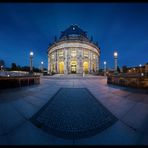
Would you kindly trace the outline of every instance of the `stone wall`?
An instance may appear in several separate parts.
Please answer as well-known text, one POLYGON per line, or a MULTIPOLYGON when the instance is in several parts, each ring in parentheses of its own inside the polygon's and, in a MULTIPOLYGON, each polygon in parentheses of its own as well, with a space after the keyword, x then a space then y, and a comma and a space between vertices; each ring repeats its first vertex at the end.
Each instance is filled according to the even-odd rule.
POLYGON ((136 76, 128 75, 125 76, 121 75, 110 75, 112 76, 107 76, 107 83, 109 84, 113 84, 123 86, 129 87, 142 88, 148 88, 148 76, 138 76, 134 75, 136 76))
POLYGON ((27 86, 35 84, 40 84, 40 77, 38 76, 25 76, 27 77, 21 76, 16 76, 18 77, 14 76, 16 77, 0 77, 0 89, 14 88, 19 87, 27 86))

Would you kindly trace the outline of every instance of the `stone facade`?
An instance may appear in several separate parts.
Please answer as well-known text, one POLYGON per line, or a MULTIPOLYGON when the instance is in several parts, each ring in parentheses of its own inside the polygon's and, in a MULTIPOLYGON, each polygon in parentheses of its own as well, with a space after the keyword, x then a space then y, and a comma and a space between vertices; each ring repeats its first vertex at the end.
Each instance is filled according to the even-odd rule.
POLYGON ((84 31, 79 28, 79 27, 75 25, 71 25, 70 27, 63 32, 62 33, 60 38, 55 42, 48 47, 48 73, 52 73, 69 74, 73 73, 82 74, 83 72, 88 73, 95 73, 98 71, 99 71, 100 52, 100 48, 95 44, 91 41, 90 41, 84 31))

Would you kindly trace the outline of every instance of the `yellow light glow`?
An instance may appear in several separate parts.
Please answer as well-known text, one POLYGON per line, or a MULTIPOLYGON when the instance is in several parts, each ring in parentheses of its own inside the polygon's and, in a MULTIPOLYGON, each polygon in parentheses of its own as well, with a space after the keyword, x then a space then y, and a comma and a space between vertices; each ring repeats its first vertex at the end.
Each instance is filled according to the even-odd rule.
POLYGON ((59 73, 62 74, 64 73, 64 62, 59 62, 59 73))
POLYGON ((88 62, 84 62, 83 65, 83 71, 86 73, 88 73, 88 62))

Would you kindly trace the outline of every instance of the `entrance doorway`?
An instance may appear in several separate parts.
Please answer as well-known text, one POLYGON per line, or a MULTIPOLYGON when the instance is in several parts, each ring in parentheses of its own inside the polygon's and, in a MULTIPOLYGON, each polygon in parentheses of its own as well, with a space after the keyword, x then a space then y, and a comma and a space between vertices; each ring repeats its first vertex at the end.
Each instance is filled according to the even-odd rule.
POLYGON ((64 74, 64 62, 59 62, 59 72, 60 74, 64 74))
POLYGON ((88 62, 84 62, 83 65, 83 70, 85 74, 88 74, 88 62))
POLYGON ((76 69, 77 62, 75 61, 71 61, 71 73, 76 73, 77 67, 76 69))

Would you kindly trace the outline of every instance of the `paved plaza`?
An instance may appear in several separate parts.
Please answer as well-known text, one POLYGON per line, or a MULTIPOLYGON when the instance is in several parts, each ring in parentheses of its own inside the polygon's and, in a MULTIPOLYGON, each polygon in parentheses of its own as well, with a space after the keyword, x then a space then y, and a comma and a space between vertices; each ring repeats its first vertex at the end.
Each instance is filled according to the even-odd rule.
POLYGON ((79 139, 85 137, 89 137, 100 132, 106 128, 112 125, 117 119, 105 108, 100 104, 86 88, 61 88, 56 94, 53 98, 51 98, 47 104, 41 108, 41 109, 32 119, 33 123, 34 123, 39 127, 51 134, 64 138, 69 139, 74 139, 72 140, 79 139))
POLYGON ((148 144, 148 93, 137 90, 111 85, 107 85, 107 81, 105 77, 101 76, 94 76, 88 75, 84 77, 76 75, 65 76, 61 75, 56 75, 54 76, 45 76, 41 77, 41 84, 26 87, 4 90, 0 90, 0 144, 3 145, 7 144, 14 145, 54 145, 141 145, 148 144))

